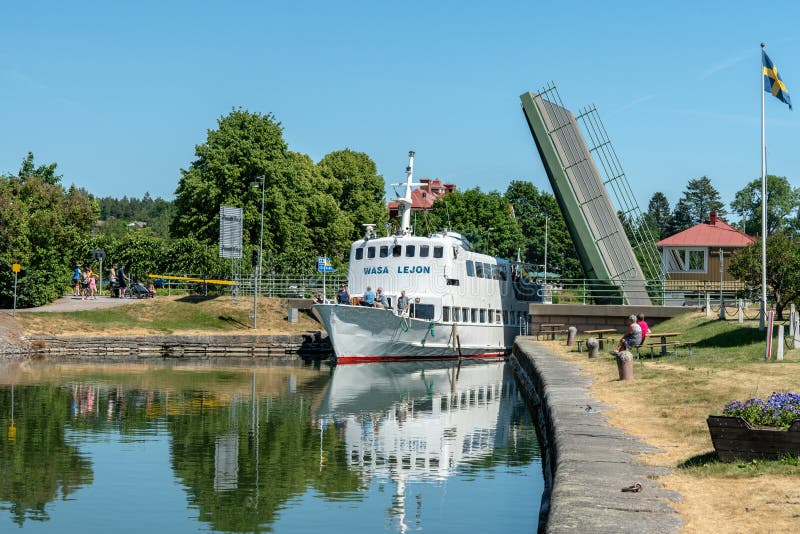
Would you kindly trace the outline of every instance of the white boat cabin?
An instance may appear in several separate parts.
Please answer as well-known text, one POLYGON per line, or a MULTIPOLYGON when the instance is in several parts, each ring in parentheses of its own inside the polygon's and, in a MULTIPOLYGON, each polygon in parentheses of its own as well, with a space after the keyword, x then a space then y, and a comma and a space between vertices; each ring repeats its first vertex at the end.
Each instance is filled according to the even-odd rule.
POLYGON ((401 291, 405 291, 412 304, 411 313, 414 317, 441 323, 453 323, 516 326, 528 320, 528 304, 533 298, 529 285, 528 295, 521 294, 516 266, 506 260, 474 252, 465 238, 454 232, 445 232, 426 237, 407 235, 384 237, 368 237, 351 245, 348 277, 350 296, 361 298, 368 287, 375 291, 381 287, 393 308, 401 291))

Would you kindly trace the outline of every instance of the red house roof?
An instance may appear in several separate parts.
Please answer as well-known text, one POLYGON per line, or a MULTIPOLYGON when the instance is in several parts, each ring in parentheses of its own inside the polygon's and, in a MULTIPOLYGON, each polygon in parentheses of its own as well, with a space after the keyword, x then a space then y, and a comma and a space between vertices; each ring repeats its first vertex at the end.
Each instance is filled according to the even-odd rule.
MULTIPOLYGON (((455 191, 456 187, 454 184, 449 184, 443 183, 438 179, 421 178, 419 183, 423 184, 419 188, 412 191, 412 210, 429 210, 436 199, 447 193, 455 191)), ((395 217, 398 213, 398 202, 392 201, 387 204, 390 212, 390 217, 395 217)))
POLYGON ((755 242, 755 239, 717 218, 716 212, 712 212, 709 220, 659 241, 656 246, 663 247, 684 247, 688 246, 697 247, 744 247, 755 242))

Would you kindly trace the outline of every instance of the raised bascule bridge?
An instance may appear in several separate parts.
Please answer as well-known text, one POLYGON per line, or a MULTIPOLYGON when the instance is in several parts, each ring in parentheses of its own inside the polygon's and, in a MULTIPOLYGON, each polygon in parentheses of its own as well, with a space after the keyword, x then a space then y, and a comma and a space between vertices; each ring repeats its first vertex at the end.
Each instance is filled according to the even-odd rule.
POLYGON ((656 294, 661 270, 658 252, 652 237, 640 231, 641 212, 602 122, 594 106, 581 110, 575 115, 565 107, 553 83, 537 93, 527 92, 521 95, 522 108, 556 198, 588 281, 588 289, 595 304, 620 304, 636 306, 652 306, 651 295, 656 294), (616 210, 608 191, 613 193, 617 206, 616 210), (627 222, 627 234, 620 217, 627 222))

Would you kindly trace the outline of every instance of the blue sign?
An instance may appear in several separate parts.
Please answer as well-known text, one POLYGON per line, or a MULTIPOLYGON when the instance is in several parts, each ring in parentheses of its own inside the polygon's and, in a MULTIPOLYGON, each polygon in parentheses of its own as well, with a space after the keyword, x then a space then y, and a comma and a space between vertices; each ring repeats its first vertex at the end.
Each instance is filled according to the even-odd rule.
POLYGON ((334 268, 329 257, 318 257, 317 264, 317 268, 319 272, 329 273, 334 272, 334 268))

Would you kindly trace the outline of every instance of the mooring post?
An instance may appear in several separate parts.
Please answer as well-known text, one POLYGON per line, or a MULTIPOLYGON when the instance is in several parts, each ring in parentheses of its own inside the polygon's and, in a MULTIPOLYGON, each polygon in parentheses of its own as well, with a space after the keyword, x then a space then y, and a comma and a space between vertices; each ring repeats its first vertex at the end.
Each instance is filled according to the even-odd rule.
POLYGON ((776 360, 781 362, 784 358, 784 325, 778 325, 778 343, 776 355, 776 360))
POLYGON ((795 332, 794 328, 795 326, 796 307, 794 303, 790 305, 789 328, 789 336, 793 337, 795 332))
POLYGON ((598 357, 599 341, 595 338, 589 338, 586 342, 587 349, 589 359, 593 359, 598 357))
POLYGON ((795 321, 793 339, 793 348, 797 349, 800 348, 800 314, 796 312, 794 319, 795 321))
POLYGON ((705 294, 705 303, 706 317, 711 317, 710 295, 707 291, 705 294))
POLYGON ((573 326, 568 327, 568 332, 566 344, 567 346, 571 346, 575 345, 577 333, 577 328, 573 326))

